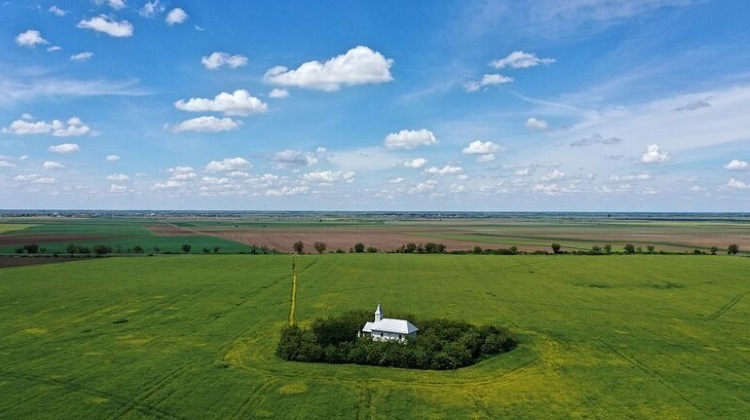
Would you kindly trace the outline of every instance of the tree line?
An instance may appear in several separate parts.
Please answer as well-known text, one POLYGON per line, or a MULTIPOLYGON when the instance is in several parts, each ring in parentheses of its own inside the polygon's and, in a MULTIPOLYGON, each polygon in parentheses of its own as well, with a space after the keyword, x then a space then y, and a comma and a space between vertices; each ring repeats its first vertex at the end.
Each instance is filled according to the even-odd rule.
POLYGON ((358 333, 364 324, 371 319, 371 313, 364 311, 350 311, 336 317, 314 319, 309 329, 295 325, 286 326, 282 329, 276 353, 281 358, 288 361, 329 363, 336 364, 346 363, 419 369, 448 370, 472 365, 490 356, 510 351, 516 347, 518 342, 507 329, 494 326, 476 326, 463 322, 444 319, 418 320, 413 316, 403 317, 414 322, 420 329, 416 338, 407 337, 404 342, 394 341, 376 341, 369 337, 358 337, 358 333))

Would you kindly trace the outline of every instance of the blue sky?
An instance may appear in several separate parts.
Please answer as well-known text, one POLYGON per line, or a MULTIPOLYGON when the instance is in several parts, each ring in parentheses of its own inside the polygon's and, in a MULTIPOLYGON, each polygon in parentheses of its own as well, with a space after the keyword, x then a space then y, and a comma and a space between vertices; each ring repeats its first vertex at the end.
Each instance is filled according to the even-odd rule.
POLYGON ((330 210, 558 211, 748 211, 750 202, 750 5, 743 0, 360 1, 206 1, 129 0, 29 1, 3 1, 0 10, 0 208, 330 210))

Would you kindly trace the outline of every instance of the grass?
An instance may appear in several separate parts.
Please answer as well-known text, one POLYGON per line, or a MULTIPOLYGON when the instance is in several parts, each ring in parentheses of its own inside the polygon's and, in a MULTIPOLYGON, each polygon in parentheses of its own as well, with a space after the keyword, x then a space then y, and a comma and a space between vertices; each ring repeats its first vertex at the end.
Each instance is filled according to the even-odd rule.
POLYGON ((8 232, 12 232, 27 229, 32 227, 36 225, 30 224, 20 224, 0 223, 0 234, 8 232))
POLYGON ((0 411, 10 418, 111 417, 136 418, 498 418, 701 418, 712 417, 739 418, 750 416, 750 340, 746 335, 750 317, 750 283, 746 280, 750 259, 736 257, 644 256, 577 257, 573 256, 477 256, 350 254, 342 255, 305 255, 298 259, 299 286, 295 318, 303 325, 313 318, 352 309, 373 309, 380 300, 387 314, 411 312, 425 318, 442 317, 509 326, 520 335, 519 349, 459 371, 435 372, 342 365, 337 366, 284 362, 273 355, 279 328, 288 322, 291 284, 291 256, 207 256, 111 258, 44 266, 3 269, 0 281, 0 337, 0 411))

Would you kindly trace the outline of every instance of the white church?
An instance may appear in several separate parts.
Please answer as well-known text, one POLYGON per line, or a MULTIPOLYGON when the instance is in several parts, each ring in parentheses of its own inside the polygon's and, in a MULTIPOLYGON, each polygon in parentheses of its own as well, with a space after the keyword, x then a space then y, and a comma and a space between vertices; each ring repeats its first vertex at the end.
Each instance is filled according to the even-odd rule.
POLYGON ((379 302, 377 308, 374 314, 374 322, 367 322, 359 333, 359 337, 371 337, 375 341, 390 341, 392 340, 405 341, 407 336, 409 336, 416 339, 418 328, 406 320, 389 318, 383 318, 382 308, 379 302))

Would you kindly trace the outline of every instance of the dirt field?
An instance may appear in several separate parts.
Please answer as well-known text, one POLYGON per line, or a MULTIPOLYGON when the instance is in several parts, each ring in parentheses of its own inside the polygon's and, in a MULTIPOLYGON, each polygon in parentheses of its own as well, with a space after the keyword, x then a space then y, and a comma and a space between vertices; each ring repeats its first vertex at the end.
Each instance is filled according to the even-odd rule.
POLYGON ((32 257, 20 256, 10 257, 0 256, 0 269, 4 268, 37 265, 45 264, 62 263, 74 261, 80 261, 80 258, 59 257, 57 258, 49 256, 41 257, 32 257))

